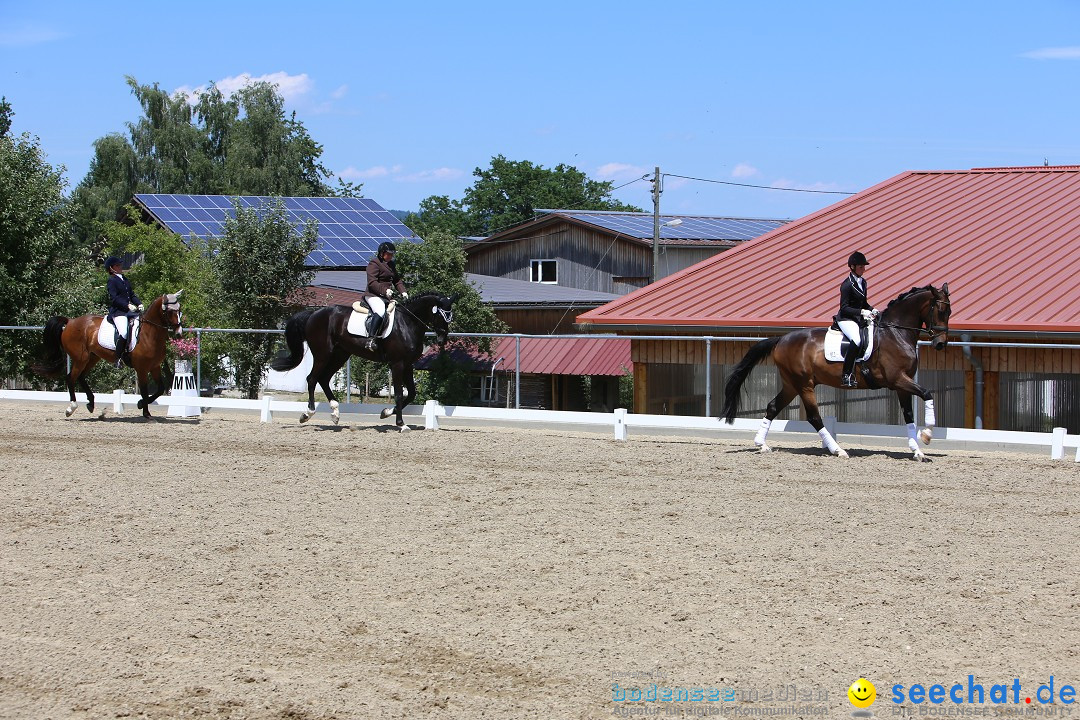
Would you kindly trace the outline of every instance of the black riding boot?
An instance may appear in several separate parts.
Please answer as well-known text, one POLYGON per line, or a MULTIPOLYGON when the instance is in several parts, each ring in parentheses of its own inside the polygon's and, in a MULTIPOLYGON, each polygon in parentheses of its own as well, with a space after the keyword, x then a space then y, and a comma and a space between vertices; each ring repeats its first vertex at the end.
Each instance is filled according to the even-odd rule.
POLYGON ((373 312, 370 312, 366 321, 366 330, 369 337, 366 346, 369 351, 373 351, 377 348, 376 339, 381 332, 381 328, 382 324, 380 316, 373 312))
POLYGON ((859 348, 852 342, 849 346, 843 362, 842 386, 847 387, 855 387, 856 383, 853 370, 857 358, 860 353, 859 348))
POLYGON ((115 352, 117 357, 116 364, 116 368, 123 368, 126 364, 130 364, 130 356, 127 350, 127 339, 122 337, 117 332, 115 340, 115 352))

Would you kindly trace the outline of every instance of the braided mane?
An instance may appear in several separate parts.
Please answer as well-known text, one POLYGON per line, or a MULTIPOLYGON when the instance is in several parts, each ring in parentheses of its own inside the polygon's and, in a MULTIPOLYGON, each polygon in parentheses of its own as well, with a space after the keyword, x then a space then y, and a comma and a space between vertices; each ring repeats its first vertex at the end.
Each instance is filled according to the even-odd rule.
POLYGON ((923 287, 913 287, 908 291, 903 292, 900 296, 890 301, 886 307, 886 310, 892 307, 893 305, 905 300, 916 294, 928 291, 932 292, 935 290, 931 284, 923 287))

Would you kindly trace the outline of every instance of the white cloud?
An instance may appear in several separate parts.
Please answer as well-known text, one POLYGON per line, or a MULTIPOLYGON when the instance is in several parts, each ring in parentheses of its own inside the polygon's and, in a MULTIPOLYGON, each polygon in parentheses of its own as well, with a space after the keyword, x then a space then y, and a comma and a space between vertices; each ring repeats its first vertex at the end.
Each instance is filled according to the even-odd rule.
POLYGON ((629 180, 651 172, 645 168, 623 163, 612 162, 600 166, 597 170, 597 177, 602 180, 618 181, 629 180))
POLYGON ((740 163, 735 166, 731 173, 731 176, 737 178, 745 178, 754 177, 760 175, 760 171, 756 168, 746 163, 740 163))
MULTIPOLYGON (((239 90, 255 82, 265 82, 276 86, 278 92, 286 102, 294 102, 307 96, 314 90, 314 83, 305 72, 298 75, 290 75, 284 72, 277 72, 254 77, 248 73, 228 77, 218 80, 214 83, 224 96, 229 97, 239 90)), ((208 86, 204 85, 193 88, 185 85, 174 90, 174 94, 181 93, 187 95, 192 103, 196 101, 199 94, 206 91, 208 86)))
POLYGON ((392 174, 396 174, 400 172, 402 168, 399 164, 389 168, 382 166, 376 166, 362 170, 354 167, 350 166, 337 173, 338 177, 348 181, 359 180, 365 180, 388 176, 392 174))
POLYGON ((407 175, 398 176, 393 179, 399 182, 417 183, 436 182, 456 179, 463 176, 465 172, 459 169, 442 167, 437 169, 425 170, 407 175))
POLYGON ((347 93, 348 89, 348 84, 344 84, 335 89, 331 94, 331 98, 337 100, 344 98, 347 93))
POLYGON ((1080 60, 1080 46, 1066 47, 1044 48, 1027 52, 1021 54, 1022 57, 1041 60, 1049 59, 1052 60, 1058 60, 1062 59, 1069 60, 1080 60))
POLYGON ((819 181, 808 183, 801 183, 782 178, 770 183, 770 187, 781 189, 810 190, 821 191, 840 191, 841 187, 835 183, 830 183, 819 181))
POLYGON ((25 47, 42 44, 61 39, 67 36, 65 33, 49 28, 31 25, 25 25, 17 28, 11 28, 0 31, 0 47, 25 47))

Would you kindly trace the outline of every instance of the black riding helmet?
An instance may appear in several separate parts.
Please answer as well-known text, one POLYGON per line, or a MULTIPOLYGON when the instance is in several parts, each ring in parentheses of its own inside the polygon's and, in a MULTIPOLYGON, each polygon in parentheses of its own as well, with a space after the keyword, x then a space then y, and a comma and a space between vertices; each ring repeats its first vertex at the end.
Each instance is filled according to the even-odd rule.
POLYGON ((396 248, 394 243, 388 241, 380 244, 377 251, 377 257, 382 258, 383 254, 386 252, 396 253, 396 248))
POLYGON ((104 263, 104 267, 107 272, 111 270, 115 265, 122 265, 121 261, 118 257, 114 256, 109 256, 104 263))
POLYGON ((856 251, 849 256, 847 266, 862 265, 870 266, 864 254, 860 251, 856 251))

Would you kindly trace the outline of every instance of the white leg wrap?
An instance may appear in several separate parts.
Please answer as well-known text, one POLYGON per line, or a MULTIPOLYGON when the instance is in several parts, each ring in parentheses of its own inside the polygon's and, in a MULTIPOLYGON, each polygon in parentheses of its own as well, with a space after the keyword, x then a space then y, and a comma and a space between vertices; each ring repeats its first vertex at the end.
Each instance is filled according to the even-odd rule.
POLYGON ((841 448, 826 428, 822 427, 818 432, 824 446, 831 454, 843 457, 848 457, 847 453, 841 448))
POLYGON ((925 400, 925 424, 930 428, 936 426, 936 418, 934 406, 934 400, 925 400))
POLYGON ((335 400, 330 401, 331 412, 331 416, 334 423, 337 424, 339 420, 340 416, 339 409, 339 403, 335 400))
POLYGON ((69 417, 74 413, 77 408, 77 402, 70 402, 66 411, 66 416, 69 417))
POLYGON ((907 423, 907 428, 908 446, 913 452, 918 453, 920 452, 916 434, 917 430, 915 423, 907 423))
POLYGON ((763 418, 760 427, 755 436, 754 442, 758 447, 765 446, 768 433, 771 426, 771 422, 768 418, 763 418))

